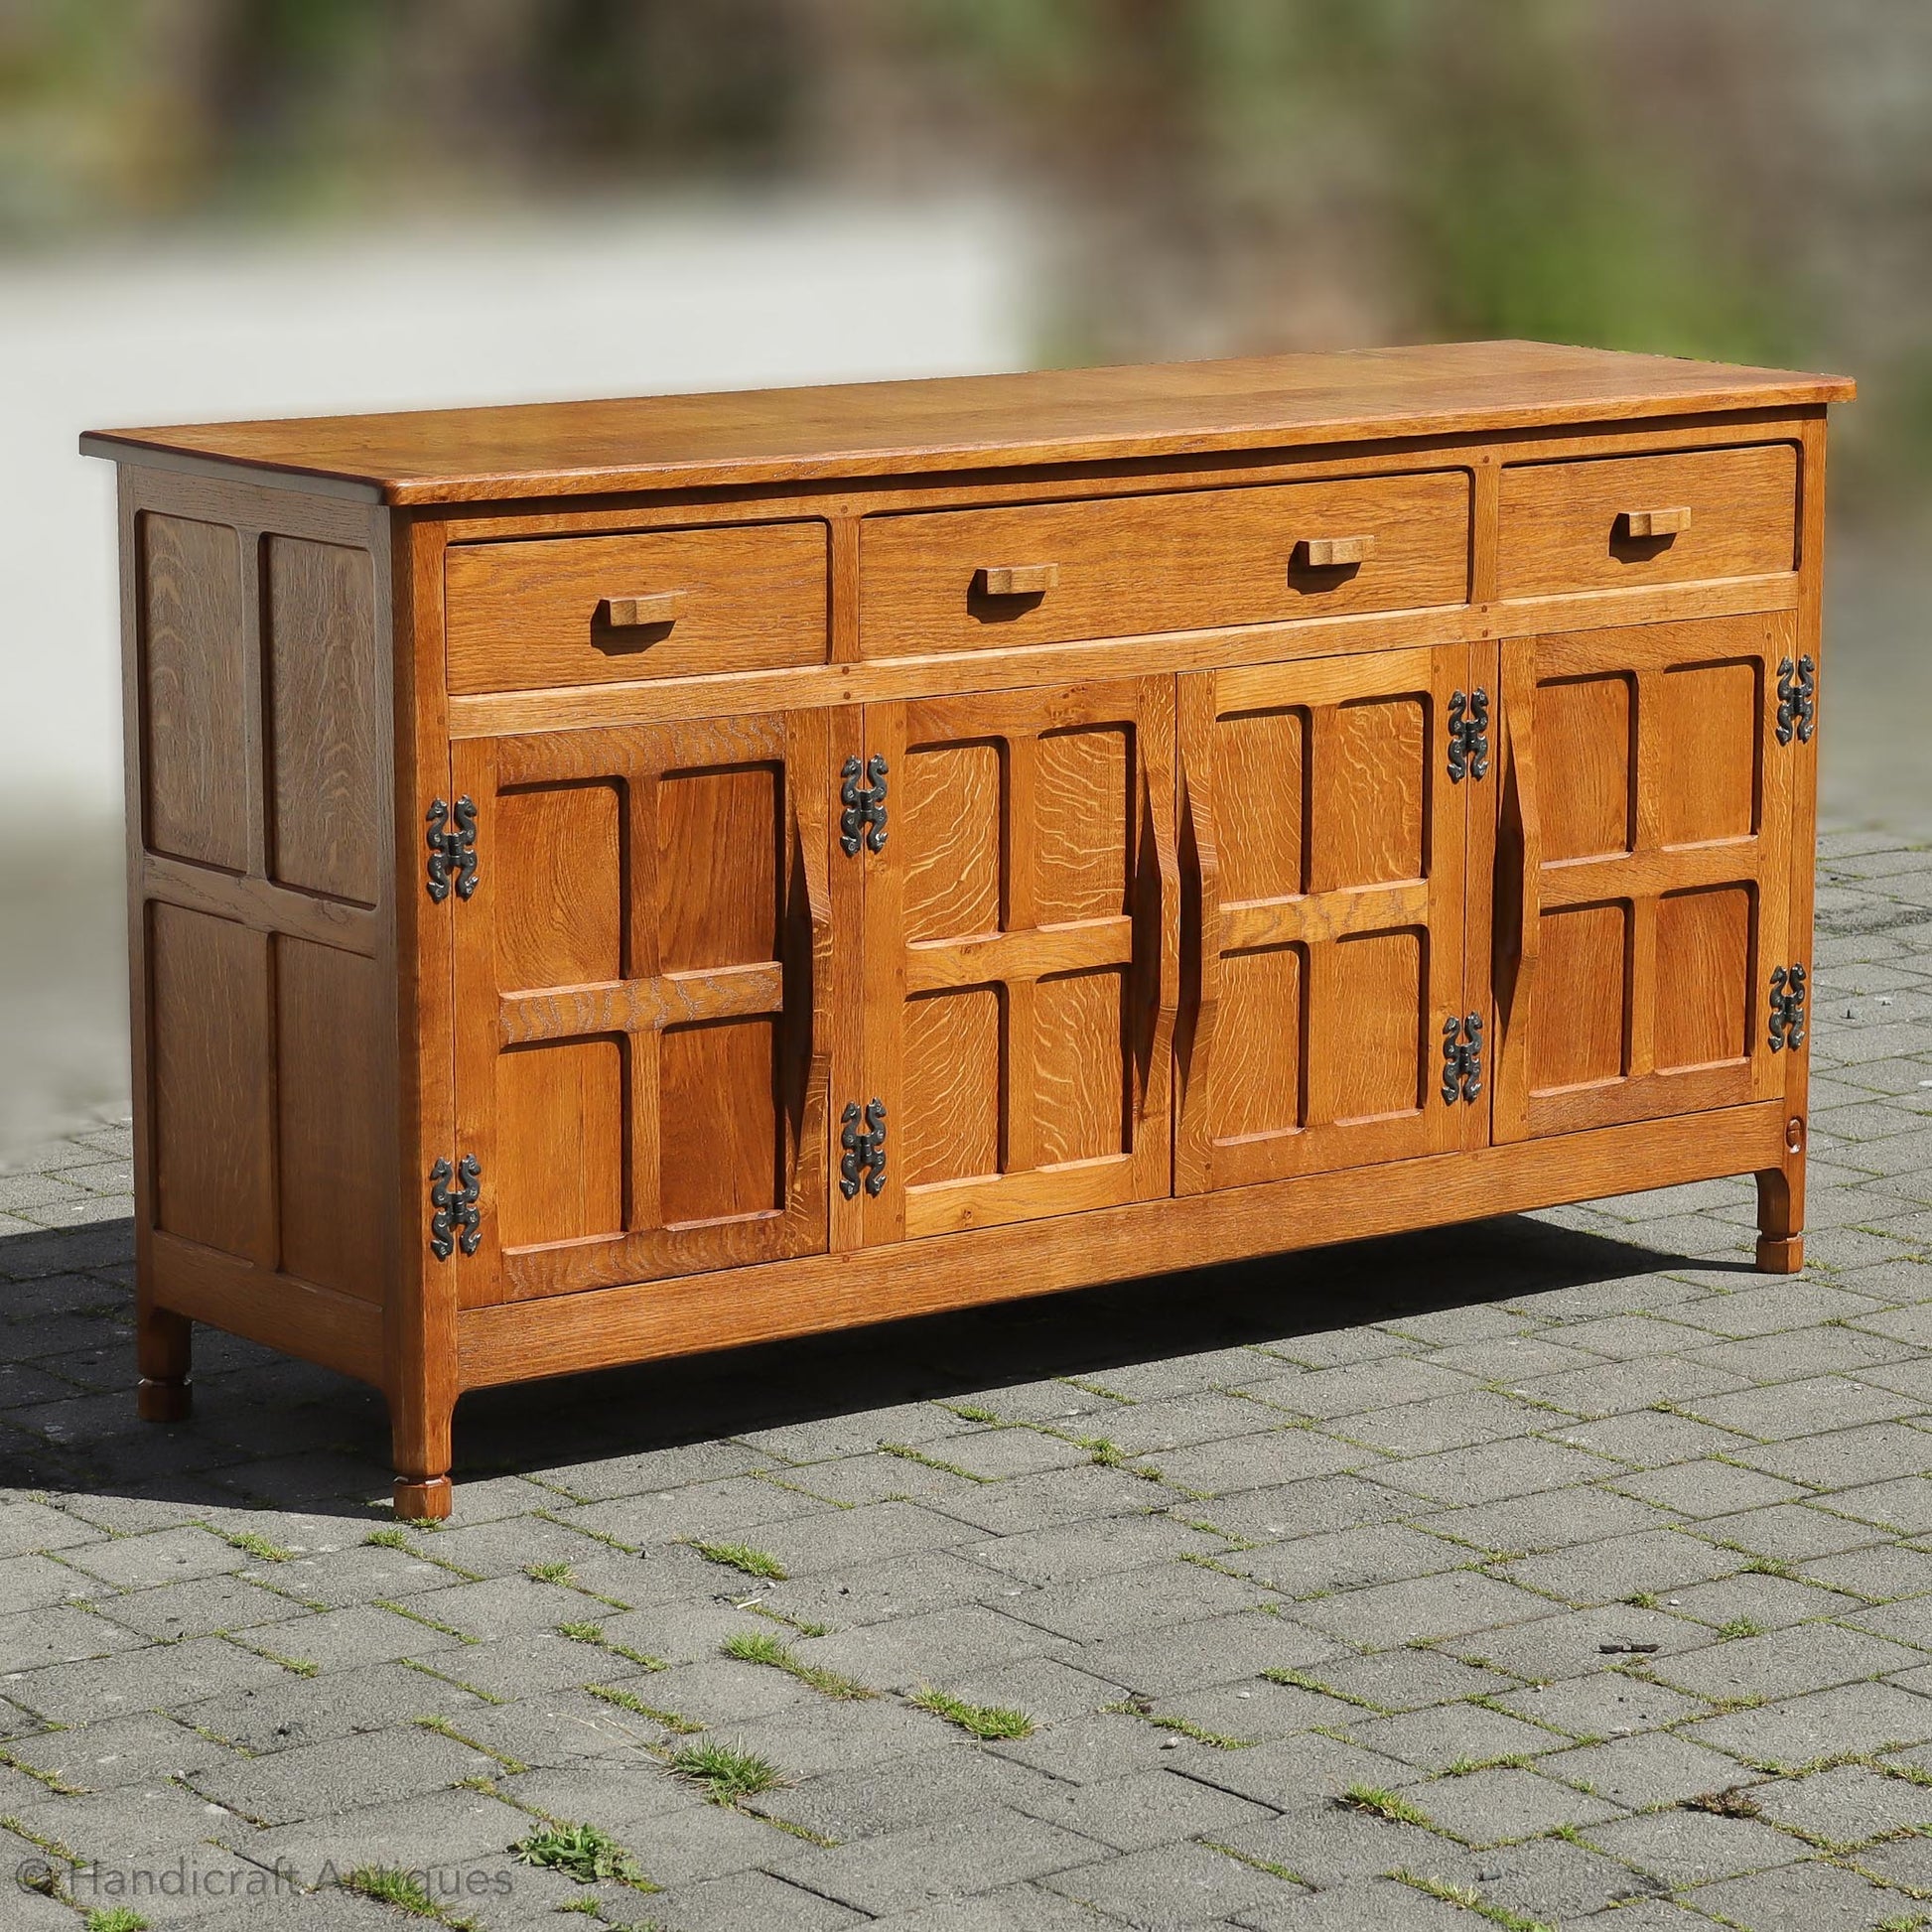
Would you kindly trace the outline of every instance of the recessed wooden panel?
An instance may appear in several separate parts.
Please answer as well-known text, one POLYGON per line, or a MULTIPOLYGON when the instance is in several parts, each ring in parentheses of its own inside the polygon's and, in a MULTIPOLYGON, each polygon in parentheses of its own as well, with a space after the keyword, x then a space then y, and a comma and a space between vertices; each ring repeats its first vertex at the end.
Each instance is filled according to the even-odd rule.
POLYGON ((505 1050, 496 1060, 496 1140, 491 1178, 501 1246, 508 1248, 618 1233, 624 1224, 625 1041, 602 1035, 505 1050))
POLYGON ((1003 783, 1001 747, 991 741, 915 747, 907 751, 897 785, 889 776, 889 837, 897 836, 905 855, 904 901, 905 936, 910 941, 995 931, 1001 927, 1003 783))
POLYGON ((775 1029, 771 1019, 759 1018, 664 1031, 661 1041, 660 1082, 661 1114, 666 1125, 660 1184, 663 1217, 667 1225, 774 1210, 782 1204, 781 1147, 775 1085, 775 1029))
POLYGON ((1041 924, 1120 914, 1126 903, 1126 863, 1131 846, 1129 778, 1134 768, 1128 731, 1123 725, 1043 733, 1037 741, 1034 795, 1035 885, 1036 916, 1041 924))
POLYGON ((247 745, 248 686, 240 544, 235 528, 147 511, 140 518, 142 740, 147 845, 155 851, 239 872, 249 864, 248 815, 259 774, 250 769, 247 745))
POLYGON ((611 780, 507 789, 496 798, 489 816, 489 851, 499 983, 505 991, 615 981, 622 976, 624 870, 622 863, 623 786, 611 780))
POLYGON ((1466 473, 1446 472, 871 517, 863 524, 860 585, 862 649, 867 656, 899 656, 1460 603, 1466 598, 1470 486, 1466 473), (987 595, 983 573, 992 568, 1053 565, 1051 588, 1025 596, 987 595), (1306 568, 1304 542, 1360 536, 1374 541, 1359 565, 1306 568))
POLYGON ((1667 669, 1653 685, 1658 758, 1658 819, 1660 840, 1667 846, 1749 836, 1755 827, 1757 721, 1759 708, 1758 665, 1753 659, 1676 666, 1667 669))
POLYGON ((1035 988, 1035 1020, 1040 1045, 1034 1078, 1035 1156, 1040 1166, 1121 1154, 1126 1150, 1127 1046, 1123 1035, 1123 976, 1118 970, 1042 978, 1035 988))
POLYGON ((1628 907, 1620 902, 1563 908, 1542 914, 1538 992, 1532 1019, 1529 1074, 1532 1090, 1540 1092, 1617 1079, 1625 1072, 1625 1029, 1628 988, 1627 951, 1628 907))
POLYGON ((272 767, 272 876, 289 885, 367 904, 376 903, 383 861, 379 709, 385 685, 378 662, 372 559, 366 550, 271 535, 262 540, 261 562, 272 767))
POLYGON ((1424 876, 1427 833, 1425 807, 1430 779, 1425 764, 1427 698, 1403 695, 1341 703, 1320 719, 1315 738, 1315 813, 1322 832, 1317 883, 1324 889, 1365 886, 1416 879, 1424 876))
POLYGON ((1625 586, 1782 573, 1795 567, 1798 452, 1794 443, 1750 447, 1506 467, 1502 473, 1498 550, 1499 595, 1507 599, 1625 586), (1628 515, 1652 511, 1688 511, 1688 526, 1667 539, 1630 537, 1628 515))
POLYGON ((671 971, 768 960, 778 957, 782 823, 782 768, 773 763, 718 770, 667 772, 658 785, 658 860, 656 872, 661 969, 671 971))
POLYGON ((216 917, 157 902, 149 912, 150 1034, 156 1226, 180 1237, 274 1266, 272 1075, 273 1057, 267 935, 216 917))
POLYGON ((998 989, 985 987, 912 999, 905 1006, 903 1057, 903 1100, 897 1123, 888 1121, 889 1133, 902 1150, 904 1184, 911 1187, 1001 1171, 1001 1123, 1006 1094, 1001 1000, 998 989))
POLYGON ((1225 956, 1221 965, 1222 980, 1214 1047, 1215 1139, 1229 1141, 1252 1135, 1283 1132, 1300 1127, 1304 1116, 1301 1086, 1305 973, 1305 948, 1287 946, 1225 956))
POLYGON ((281 1267, 294 1276, 369 1301, 383 1298, 384 1193, 391 1143, 384 1122, 382 1067, 387 1039, 375 960, 282 936, 275 941, 277 1142, 281 1216, 281 1267))
POLYGON ((600 683, 723 671, 746 671, 824 662, 827 655, 827 535, 823 522, 796 522, 450 546, 446 564, 449 689, 462 693, 600 683), (610 604, 662 594, 676 598, 670 622, 612 624, 610 604))
POLYGON ((1335 1004, 1329 1022, 1342 1034, 1330 1069, 1332 1118, 1337 1122, 1364 1121, 1417 1112, 1422 1104, 1423 1041, 1429 1027, 1428 935, 1420 929, 1362 935, 1338 941, 1334 948, 1335 1004))
POLYGON ((1658 976, 1655 1053, 1660 1071, 1742 1060, 1748 1048, 1748 1025, 1758 1007, 1750 977, 1752 895, 1747 886, 1739 885, 1711 890, 1665 895, 1657 905, 1658 976))
POLYGON ((1632 681, 1626 674, 1611 672, 1602 675, 1545 682, 1536 687, 1534 724, 1540 766, 1550 773, 1541 801, 1545 862, 1621 853, 1631 849, 1634 833, 1634 750, 1632 681))
POLYGON ((1223 892, 1229 900, 1287 897, 1306 890, 1308 711, 1298 707, 1226 716, 1217 725, 1215 739, 1215 786, 1223 892))

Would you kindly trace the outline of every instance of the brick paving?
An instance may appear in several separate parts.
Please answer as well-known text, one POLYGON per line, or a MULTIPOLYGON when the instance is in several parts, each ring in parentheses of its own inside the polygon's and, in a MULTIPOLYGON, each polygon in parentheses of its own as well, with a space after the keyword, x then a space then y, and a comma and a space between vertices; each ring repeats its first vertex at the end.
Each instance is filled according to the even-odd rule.
POLYGON ((390 1522, 381 1404, 332 1375, 201 1330, 194 1423, 147 1429, 132 1418, 126 1135, 110 1127, 55 1145, 0 1180, 0 1842, 42 1889, 0 1881, 0 1927, 70 1928, 117 1904, 181 1932, 383 1927, 407 1918, 353 1888, 373 1870, 414 1871, 431 1911, 493 1932, 585 1922, 696 1932, 1067 1932, 1113 1925, 1329 1931, 1600 1925, 1608 1932, 1932 1926, 1932 855, 1867 833, 1825 841, 1817 953, 1810 1266, 1786 1281, 1750 1273, 1751 1184, 1734 1180, 709 1359, 471 1397, 459 1415, 458 1516, 435 1531, 390 1522), (512 1846, 584 1824, 605 1834, 590 1881, 514 1858, 512 1846), (671 1761, 711 1745, 761 1761, 780 1781, 730 1799, 671 1761))

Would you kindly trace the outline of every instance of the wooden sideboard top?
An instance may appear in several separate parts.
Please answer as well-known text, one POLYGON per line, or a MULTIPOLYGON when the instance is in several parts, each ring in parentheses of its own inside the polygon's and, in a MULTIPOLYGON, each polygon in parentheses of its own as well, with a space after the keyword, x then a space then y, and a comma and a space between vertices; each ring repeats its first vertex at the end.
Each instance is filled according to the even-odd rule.
POLYGON ((302 479, 302 487, 404 506, 937 472, 1000 465, 1118 461, 1438 434, 1467 434, 1755 408, 1791 408, 1851 399, 1851 379, 1529 342, 1491 342, 1014 374, 95 432, 80 439, 83 452, 125 462, 302 479))

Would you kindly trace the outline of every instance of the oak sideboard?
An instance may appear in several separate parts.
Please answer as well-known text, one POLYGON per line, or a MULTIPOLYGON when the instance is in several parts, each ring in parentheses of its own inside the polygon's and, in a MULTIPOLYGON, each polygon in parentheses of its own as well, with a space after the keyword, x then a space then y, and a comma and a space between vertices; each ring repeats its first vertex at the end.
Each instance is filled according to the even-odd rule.
POLYGON ((130 873, 141 1414, 187 1414, 192 1322, 207 1322, 360 1378, 388 1396, 400 1515, 448 1514, 453 1405, 467 1390, 1714 1176, 1756 1175, 1762 1270, 1801 1266, 1826 412, 1848 380, 1517 342, 981 378, 100 433, 81 446, 119 465, 130 873))

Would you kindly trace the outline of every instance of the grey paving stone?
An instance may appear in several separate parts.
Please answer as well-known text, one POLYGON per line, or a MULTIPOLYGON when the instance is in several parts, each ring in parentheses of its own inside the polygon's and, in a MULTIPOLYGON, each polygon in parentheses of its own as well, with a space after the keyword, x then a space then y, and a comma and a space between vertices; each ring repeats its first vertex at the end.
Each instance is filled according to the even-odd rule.
POLYGON ((1323 1683, 1387 1712, 1409 1711, 1511 1689, 1515 1680, 1493 1671, 1474 1667, 1434 1649, 1402 1648, 1356 1657, 1342 1655, 1325 1662, 1312 1672, 1323 1683))
POLYGON ((1874 1751, 1886 1746, 1919 1743, 1932 1738, 1932 1697, 1920 1696, 1891 1683, 1855 1683, 1728 1714, 1688 1725, 1685 1733, 1752 1762, 1802 1765, 1841 1751, 1874 1751))
POLYGON ((1194 1564, 1176 1562, 1154 1565, 1125 1574, 1025 1589, 1014 1598, 991 1598, 1012 1617, 1020 1618, 1051 1634, 1084 1642, 1138 1629, 1149 1629, 1253 1607, 1267 1595, 1252 1584, 1194 1564))
POLYGON ((1275 1817, 1275 1810, 1164 1768, 1112 1780, 1071 1786, 1043 1779, 1031 1791, 1005 1800, 1021 1810, 1127 1853, 1192 1838, 1226 1840, 1230 1834, 1275 1817))
POLYGON ((1885 1422, 1810 1436, 1770 1446, 1742 1447, 1730 1451, 1737 1459, 1762 1470, 1810 1485, 1836 1489, 1897 1477, 1922 1475, 1932 1460, 1932 1433, 1897 1422, 1885 1422))
POLYGON ((144 1587, 237 1571, 248 1561, 245 1555, 209 1532, 190 1525, 149 1534, 89 1543, 69 1550, 67 1560, 84 1572, 122 1587, 144 1587))
MULTIPOLYGON (((946 1499, 944 1516, 932 1512, 933 1530, 919 1547, 959 1544, 987 1535, 1012 1536, 1067 1524, 1088 1524, 1100 1519, 1138 1515, 1165 1504, 1173 1493, 1116 1468, 1090 1464, 1047 1470, 983 1485, 966 1485, 946 1499)), ((807 1540, 799 1537, 793 1547, 804 1550, 807 1540)), ((829 1533, 837 1539, 845 1525, 829 1533)), ((906 1505, 881 1505, 886 1508, 902 1508, 906 1505)))
POLYGON ((1254 1932, 1468 1932, 1469 1916, 1458 1908, 1398 1881, 1377 1877, 1317 1890, 1277 1895, 1235 1914, 1233 1922, 1254 1932))
POLYGON ((245 1630, 301 1618, 307 1623, 309 1615, 304 1605, 238 1577, 222 1576, 105 1596, 97 1605, 100 1615, 154 1640, 171 1642, 184 1637, 204 1636, 226 1630, 245 1630))
POLYGON ((284 1669, 218 1637, 189 1639, 175 1645, 135 1649, 81 1663, 54 1664, 20 1674, 8 1673, 4 1683, 6 1696, 54 1723, 76 1723, 148 1710, 181 1710, 207 1697, 241 1688, 279 1683, 289 1675, 284 1669))
POLYGON ((953 1899, 869 1921, 880 1932, 1096 1932, 1097 1920, 1091 1908, 1036 1884, 1026 1883, 967 1898, 953 1899))
POLYGON ((1071 1653, 1066 1641, 1035 1625, 979 1603, 879 1623, 804 1642, 798 1649, 812 1662, 842 1671, 873 1687, 904 1690, 920 1684, 948 1683, 965 1672, 1042 1652, 1071 1653))
POLYGON ((1660 1650, 1653 1660, 1660 1674, 1668 1676, 1667 1662, 1679 1652, 1710 1641, 1708 1632, 1661 1611, 1618 1604, 1575 1610, 1560 1610, 1510 1626, 1479 1631, 1446 1647, 1459 1655, 1476 1648, 1487 1661, 1523 1679, 1547 1681, 1587 1675, 1606 1668, 1625 1654, 1621 1648, 1606 1653, 1603 1647, 1655 1642, 1660 1650))
POLYGON ((1892 1419, 1915 1412, 1914 1400, 1866 1380, 1842 1375, 1829 1375, 1764 1387, 1752 1387, 1695 1400, 1687 1405, 1700 1417, 1756 1438, 1777 1441, 1892 1419))
POLYGON ((1303 1889, 1206 1846, 1188 1845, 1153 1848, 1051 1875, 1046 1884, 1135 1926, 1164 1928, 1202 1925, 1260 1905, 1286 1890, 1303 1889))
POLYGON ((1668 1607, 1717 1629, 1743 1619, 1766 1631, 1821 1617, 1857 1618, 1863 1608, 1859 1598, 1806 1582, 1750 1572, 1741 1572, 1725 1578, 1674 1591, 1667 1597, 1668 1607))
POLYGON ((1753 1694, 1777 1699, 1870 1679, 1924 1663, 1923 1654, 1864 1632, 1829 1623, 1812 1623, 1775 1631, 1766 1635, 1713 1643, 1693 1652, 1657 1659, 1656 1670, 1667 1682, 1716 1701, 1753 1694))
POLYGON ((1541 1727, 1489 1707, 1462 1702, 1376 1719, 1357 1712, 1348 1732, 1362 1747, 1400 1759, 1426 1772, 1441 1772, 1457 1763, 1486 1761, 1505 1756, 1533 1757, 1553 1751, 1565 1752, 1565 1741, 1541 1727))
POLYGON ((1351 1473, 1301 1480, 1200 1505, 1202 1516, 1236 1536, 1261 1540, 1283 1540, 1384 1522, 1415 1512, 1417 1506, 1413 1498, 1351 1473))
POLYGON ((1932 1552, 1901 1543, 1885 1543, 1808 1560, 1802 1567, 1805 1578, 1816 1583, 1876 1599, 1908 1597, 1932 1591, 1932 1552))
POLYGON ((36 1501, 14 1501, 0 1504, 0 1557, 63 1549, 102 1539, 103 1532, 56 1507, 36 1501))
MULTIPOLYGON (((1105 1860, 1106 1849, 1092 1840, 995 1805, 942 1822, 817 1852, 798 1847, 766 1866, 817 1893, 879 1917, 958 1895, 986 1892, 1105 1860)), ((1107 1860, 1100 1869, 1110 1870, 1122 1861, 1107 1860)))
POLYGON ((1467 1381, 1453 1371, 1411 1353, 1398 1352, 1404 1345, 1394 1337, 1384 1337, 1390 1348, 1377 1359, 1352 1362, 1249 1385, 1251 1394, 1276 1402, 1289 1411, 1321 1421, 1378 1412, 1439 1397, 1453 1397, 1467 1392, 1467 1381))
POLYGON ((268 1753, 330 1738, 411 1724, 417 1716, 443 1716, 462 1727, 471 1714, 488 1709, 483 1701, 434 1677, 391 1663, 310 1679, 266 1667, 257 1680, 182 1707, 195 1726, 248 1752, 268 1753))
POLYGON ((1616 1536, 1636 1534, 1669 1525, 1674 1519, 1659 1507, 1600 1486, 1547 1491, 1499 1502, 1438 1511, 1418 1511, 1412 1520, 1430 1530, 1485 1550, 1520 1554, 1567 1549, 1616 1536))
POLYGON ((1376 1451, 1347 1443, 1313 1428, 1280 1427, 1268 1433, 1159 1454, 1158 1466, 1169 1482, 1213 1499, 1371 1466, 1381 1459, 1376 1451))
POLYGON ((1480 1573, 1464 1570, 1341 1592, 1297 1605, 1296 1615, 1302 1622, 1341 1640, 1383 1648, 1522 1622, 1546 1614, 1550 1606, 1545 1598, 1480 1573))
POLYGON ((1729 1546, 1761 1556, 1809 1566, 1818 1558, 1870 1547, 1888 1540, 1880 1529, 1856 1521, 1815 1503, 1777 1505, 1705 1519, 1696 1525, 1697 1533, 1719 1547, 1729 1546))
POLYGON ((1752 1928, 1752 1932, 1811 1932, 1823 1925, 1866 1926, 1885 1916, 1897 1917, 1900 1895, 1830 1863, 1814 1862, 1768 1873, 1755 1874, 1698 1887, 1691 1899, 1698 1909, 1752 1928))
POLYGON ((1724 1461, 1708 1458, 1615 1476, 1616 1490, 1693 1520, 1727 1515, 1803 1498, 1815 1492, 1797 1483, 1724 1461))
POLYGON ((1542 1413, 1510 1398, 1477 1388, 1350 1418, 1333 1426, 1349 1438, 1400 1456, 1413 1456, 1527 1435, 1542 1425, 1542 1413))
POLYGON ((1238 1750, 1223 1750, 1188 1758, 1181 1767, 1190 1776, 1235 1795, 1281 1811, 1305 1810, 1339 1798, 1352 1785, 1405 1790, 1421 1782, 1421 1774, 1410 1764, 1324 1733, 1305 1732, 1238 1750))
POLYGON ((1614 1472, 1617 1466, 1600 1456, 1536 1438, 1526 1437, 1515 1440, 1478 1444, 1381 1465, 1375 1471, 1376 1479, 1420 1498, 1449 1504, 1477 1504, 1521 1497, 1535 1492, 1561 1489, 1614 1472))
MULTIPOLYGON (((1326 1798, 1292 1809, 1273 1822, 1237 1831, 1226 1842, 1235 1852, 1286 1867, 1317 1888, 1341 1886, 1399 1869, 1423 1872, 1457 1855, 1461 1849, 1436 1833, 1335 1804, 1326 1798)), ((1285 1908, 1293 1894, 1273 1893, 1264 1895, 1285 1908)), ((1253 1907, 1238 1916, 1249 1917, 1253 1907)))
POLYGON ((1064 1584, 1141 1570, 1145 1566, 1188 1552, 1210 1556, 1224 1549, 1224 1539, 1169 1517, 1140 1516, 1019 1533, 969 1544, 960 1554, 977 1564, 1037 1586, 1064 1584))
MULTIPOLYGON (((1528 1379, 1520 1385, 1528 1393, 1581 1417, 1600 1417, 1642 1410, 1661 1400, 1699 1407, 1711 1396, 1751 1389, 1747 1375, 1709 1362, 1688 1360, 1680 1354, 1613 1359, 1528 1379)), ((1695 1336, 1677 1337, 1682 1342, 1695 1336)))
POLYGON ((193 1778, 197 1791, 264 1828, 359 1809, 372 1803, 403 1802, 452 1786, 465 1777, 486 1776, 498 1767, 487 1756, 433 1731, 414 1725, 293 1748, 254 1759, 218 1761, 201 1768, 193 1778))
POLYGON ((745 1928, 761 1927, 784 1928, 784 1932, 838 1932, 840 1928, 868 1922, 857 1912, 762 1871, 750 1870, 678 1888, 648 1902, 648 1909, 664 1923, 677 1925, 681 1932, 745 1932, 745 1928))
POLYGON ((1588 1827, 1625 1815, 1622 1806, 1570 1789, 1527 1768, 1496 1767, 1439 1779, 1420 1791, 1408 1794, 1442 1830, 1477 1847, 1511 1843, 1543 1835, 1561 1826, 1588 1827))
POLYGON ((1338 1644, 1285 1616, 1243 1612, 1093 1643, 1068 1656, 1078 1669, 1135 1693, 1158 1696, 1245 1679, 1270 1667, 1296 1668, 1313 1664, 1337 1654, 1338 1644))
MULTIPOLYGON (((1015 1576, 982 1560, 987 1549, 1005 1546, 981 1546, 980 1558, 955 1550, 929 1550, 788 1580, 763 1590, 760 1600, 792 1616, 842 1629, 967 1601, 1014 1602, 1015 1576)), ((1168 1526, 1155 1528, 1143 1541, 1166 1544, 1165 1555, 1179 1547, 1213 1547, 1208 1539, 1168 1526)), ((709 1598, 721 1575, 714 1570, 702 1584, 694 1580, 667 1597, 670 1602, 688 1601, 694 1595, 709 1598)), ((725 1583, 726 1593, 735 1598, 750 1594, 757 1586, 746 1578, 742 1589, 725 1583)), ((1029 1599, 1034 1583, 1029 1579, 1018 1594, 1029 1599)), ((1016 1539, 1023 1566, 1028 1540, 1016 1539)))
POLYGON ((1914 1536, 1932 1534, 1932 1481, 1921 1475, 1911 1475, 1854 1488, 1837 1489, 1819 1500, 1829 1511, 1899 1534, 1914 1536))
POLYGON ((1223 1562, 1292 1595, 1305 1596, 1327 1590, 1343 1590, 1437 1574, 1465 1565, 1472 1555, 1464 1546, 1405 1525, 1392 1523, 1321 1533, 1227 1555, 1223 1562))
POLYGON ((1932 1830, 1932 1791, 1905 1778, 1886 1776, 1860 1764, 1840 1766, 1799 1779, 1772 1779, 1752 1787, 1751 1794, 1765 1816, 1819 1840, 1846 1847, 1862 1846, 1876 1838, 1906 1830, 1932 1830))
POLYGON ((1589 1834, 1591 1843, 1676 1891, 1761 1870, 1782 1873, 1808 1854, 1805 1847, 1765 1823, 1675 1808, 1596 1826, 1589 1834))
POLYGON ((1174 1737, 1129 1714, 1105 1710, 1040 1728, 1030 1738, 994 1745, 996 1753, 1073 1783, 1112 1780, 1172 1762, 1186 1767, 1222 1754, 1205 1744, 1174 1737))
POLYGON ((1746 1559, 1672 1528, 1584 1544, 1573 1549, 1530 1557, 1497 1566, 1497 1573, 1534 1589, 1548 1590, 1580 1604, 1618 1602, 1643 1592, 1662 1594, 1731 1573, 1746 1559))
POLYGON ((1728 1787, 1739 1780, 1737 1763, 1716 1749, 1670 1731, 1648 1730, 1543 1756, 1536 1767, 1550 1777, 1586 1788, 1630 1810, 1649 1810, 1728 1787))

